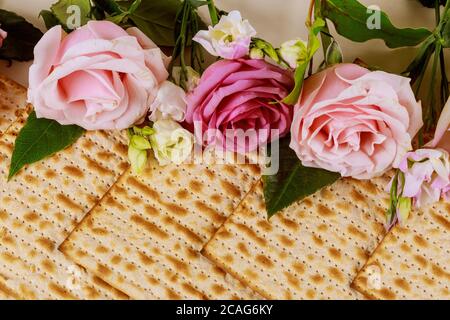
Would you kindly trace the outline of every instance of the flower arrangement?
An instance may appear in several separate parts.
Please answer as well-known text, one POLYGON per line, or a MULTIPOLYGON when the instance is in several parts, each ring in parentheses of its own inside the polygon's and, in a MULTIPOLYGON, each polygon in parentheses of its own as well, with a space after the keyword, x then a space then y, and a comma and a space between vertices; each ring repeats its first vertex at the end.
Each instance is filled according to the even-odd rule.
MULTIPOLYGON (((161 167, 170 163, 181 164, 190 160, 195 146, 246 155, 276 149, 270 156, 270 165, 278 162, 276 172, 265 173, 263 177, 266 205, 269 217, 290 205, 343 177, 370 179, 394 170, 395 174, 389 187, 391 202, 386 221, 388 228, 397 222, 404 223, 413 208, 450 198, 450 102, 443 50, 450 46, 450 1, 420 1, 436 10, 437 28, 432 31, 426 29, 396 28, 384 12, 367 8, 356 0, 312 0, 307 21, 308 39, 288 39, 278 48, 258 36, 257 32, 239 11, 224 12, 218 9, 212 0, 138 0, 117 2, 112 0, 61 0, 41 13, 48 30, 34 46, 34 62, 30 69, 29 100, 35 108, 17 139, 10 168, 10 179, 25 165, 42 159, 72 144, 86 130, 128 130, 130 164, 136 173, 142 172, 151 151, 161 167), (331 22, 340 35, 357 42, 380 38, 390 48, 419 46, 417 56, 400 76, 377 70, 360 61, 344 62, 342 51, 327 27, 331 22), (429 94, 422 103, 417 100, 428 64, 432 70, 429 94), (210 24, 204 22, 197 12, 202 5, 208 8, 210 24), (320 48, 324 52, 324 61, 315 70, 313 62, 320 48), (207 54, 217 59, 207 64, 207 54), (36 137, 44 129, 47 134, 36 137)), ((13 14, 0 11, 0 57, 21 60, 13 55, 13 37, 21 37, 9 23, 13 14)))

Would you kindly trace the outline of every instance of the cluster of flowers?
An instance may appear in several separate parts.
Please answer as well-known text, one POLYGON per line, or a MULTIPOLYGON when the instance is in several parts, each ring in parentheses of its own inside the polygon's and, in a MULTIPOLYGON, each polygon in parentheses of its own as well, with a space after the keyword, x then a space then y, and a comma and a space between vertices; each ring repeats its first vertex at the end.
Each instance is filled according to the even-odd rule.
POLYGON ((201 76, 190 70, 187 93, 169 79, 168 65, 169 60, 153 42, 135 27, 125 30, 108 21, 91 22, 67 35, 57 26, 47 32, 35 49, 35 61, 30 70, 29 101, 34 104, 37 116, 53 119, 62 124, 76 124, 88 130, 126 129, 140 123, 148 116, 152 126, 130 129, 130 159, 135 170, 142 170, 147 158, 147 150, 152 149, 157 160, 162 164, 183 162, 190 156, 194 142, 209 146, 225 147, 235 152, 252 152, 260 145, 291 134, 291 146, 304 166, 321 168, 339 173, 344 177, 367 179, 381 175, 393 168, 398 168, 402 174, 395 176, 402 183, 395 183, 399 218, 403 217, 412 200, 417 205, 439 200, 441 196, 448 197, 450 192, 449 176, 450 172, 448 135, 450 107, 445 108, 438 126, 435 139, 424 149, 412 151, 412 141, 422 126, 422 107, 413 94, 408 78, 380 71, 372 71, 355 64, 337 64, 311 76, 305 80, 299 102, 293 107, 282 101, 294 89, 293 70, 305 59, 307 44, 299 39, 286 42, 277 50, 281 63, 272 63, 266 59, 262 48, 252 42, 257 32, 237 10, 221 17, 218 24, 198 33, 194 38, 211 54, 222 59, 212 64, 201 76), (252 135, 244 145, 227 133, 251 130, 262 134, 252 135))

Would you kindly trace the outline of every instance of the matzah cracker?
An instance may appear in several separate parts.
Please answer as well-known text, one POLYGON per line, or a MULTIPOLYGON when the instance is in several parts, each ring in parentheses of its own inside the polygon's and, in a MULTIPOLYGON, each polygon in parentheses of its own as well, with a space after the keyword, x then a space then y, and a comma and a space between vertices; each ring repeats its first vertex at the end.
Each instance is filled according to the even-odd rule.
POLYGON ((122 177, 100 203, 96 206, 63 244, 59 249, 74 261, 133 298, 140 299, 246 299, 259 297, 203 257, 199 252, 206 243, 254 184, 258 171, 255 166, 211 165, 173 165, 161 167, 152 159, 144 172, 138 176, 129 171, 122 177))
POLYGON ((13 81, 8 79, 0 74, 0 136, 4 133, 9 126, 25 111, 31 108, 27 103, 27 90, 23 87, 13 81))
POLYGON ((443 201, 428 208, 409 219, 404 227, 396 226, 385 238, 369 259, 365 266, 357 276, 352 286, 370 298, 379 299, 450 299, 450 203, 443 201))
POLYGON ((268 221, 265 208, 262 183, 258 184, 241 205, 205 247, 202 253, 218 265, 264 297, 270 299, 357 299, 363 297, 349 287, 356 273, 366 261, 368 256, 375 248, 385 233, 383 222, 388 199, 383 198, 385 194, 382 189, 390 178, 386 177, 377 179, 372 182, 342 179, 301 202, 294 204, 268 221))
POLYGON ((61 252, 57 251, 58 246, 84 216, 104 195, 128 166, 126 158, 126 147, 118 141, 123 137, 99 132, 88 132, 71 147, 48 158, 24 168, 7 183, 7 175, 15 138, 26 120, 22 119, 12 125, 0 139, 0 277, 8 295, 12 293, 22 299, 69 299, 124 298, 124 294, 112 288, 97 277, 90 275, 67 259, 61 252))

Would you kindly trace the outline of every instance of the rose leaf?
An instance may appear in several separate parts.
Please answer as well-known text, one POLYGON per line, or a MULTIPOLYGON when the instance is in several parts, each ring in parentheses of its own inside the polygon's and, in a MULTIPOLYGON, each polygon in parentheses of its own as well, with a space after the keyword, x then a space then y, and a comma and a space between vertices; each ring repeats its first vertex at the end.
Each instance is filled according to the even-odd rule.
POLYGON ((264 194, 268 216, 269 218, 276 214, 293 203, 301 200, 313 194, 322 188, 331 184, 338 180, 341 176, 337 173, 331 172, 321 169, 306 167, 302 165, 295 152, 289 147, 290 137, 280 139, 279 162, 279 171, 274 175, 263 175, 264 194))
POLYGON ((32 60, 34 56, 33 51, 36 44, 43 35, 41 31, 28 22, 23 18, 12 12, 0 9, 0 28, 8 33, 8 34, 0 50, 0 59, 10 60, 25 61, 32 60))
POLYGON ((23 166, 37 162, 62 150, 73 144, 86 130, 75 125, 60 125, 57 121, 41 118, 37 118, 34 110, 29 116, 25 125, 20 132, 16 139, 11 161, 8 180, 12 178, 23 166))
POLYGON ((373 39, 382 39, 389 48, 395 48, 409 46, 415 46, 424 41, 427 37, 431 35, 430 31, 424 28, 413 29, 409 28, 400 29, 395 27, 384 12, 377 10, 377 8, 366 7, 356 0, 321 0, 321 13, 323 17, 332 21, 338 33, 343 36, 355 42, 363 42, 373 39))

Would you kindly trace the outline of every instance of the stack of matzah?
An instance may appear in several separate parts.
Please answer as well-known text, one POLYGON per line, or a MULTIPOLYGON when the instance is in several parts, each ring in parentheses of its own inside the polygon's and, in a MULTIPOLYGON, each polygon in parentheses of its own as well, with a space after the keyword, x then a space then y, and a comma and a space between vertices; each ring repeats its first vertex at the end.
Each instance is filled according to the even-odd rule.
POLYGON ((275 216, 268 222, 265 217, 262 184, 258 184, 252 192, 203 250, 205 255, 267 299, 345 299, 358 298, 358 294, 349 288, 354 276, 381 239, 384 233, 383 223, 385 200, 383 194, 375 184, 348 179, 343 179, 303 201, 293 205, 279 215, 275 216))
POLYGON ((293 205, 268 221, 266 217, 259 167, 251 165, 173 165, 161 167, 152 158, 143 174, 134 175, 128 167, 126 156, 126 136, 121 133, 89 132, 71 147, 47 159, 26 167, 8 183, 6 179, 14 141, 30 110, 26 103, 26 90, 7 79, 0 78, 0 266, 0 299, 278 299, 449 298, 450 274, 449 269, 450 259, 449 246, 450 204, 440 203, 411 219, 405 228, 395 227, 387 236, 383 224, 388 201, 385 189, 389 176, 368 181, 344 179, 293 205))
POLYGON ((28 111, 29 107, 27 103, 27 93, 25 89, 16 83, 0 75, 0 135, 2 135, 6 130, 22 113, 28 111))
POLYGON ((47 299, 70 298, 121 298, 126 295, 107 285, 100 279, 89 275, 58 251, 58 246, 91 208, 99 201, 127 167, 125 148, 118 136, 96 132, 86 134, 72 147, 47 159, 27 167, 8 183, 6 179, 15 138, 26 119, 20 116, 6 131, 0 138, 0 237, 1 241, 0 254, 0 291, 15 298, 47 299))
POLYGON ((397 226, 386 237, 369 259, 354 281, 353 286, 368 297, 378 299, 450 299, 450 204, 443 201, 425 210, 412 219, 404 228, 397 226))

